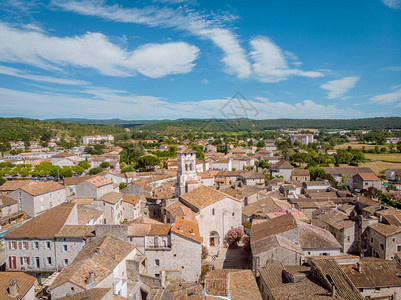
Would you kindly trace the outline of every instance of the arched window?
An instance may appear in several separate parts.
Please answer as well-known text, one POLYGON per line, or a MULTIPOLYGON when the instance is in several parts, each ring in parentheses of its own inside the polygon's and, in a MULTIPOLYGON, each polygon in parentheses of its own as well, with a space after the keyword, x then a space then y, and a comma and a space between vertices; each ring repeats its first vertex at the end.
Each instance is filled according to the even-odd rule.
POLYGON ((194 170, 193 169, 193 164, 192 163, 188 166, 190 166, 190 171, 194 170))
POLYGON ((185 164, 185 171, 188 171, 188 164, 185 164))
POLYGON ((215 209, 213 207, 212 211, 212 215, 215 215, 215 209))

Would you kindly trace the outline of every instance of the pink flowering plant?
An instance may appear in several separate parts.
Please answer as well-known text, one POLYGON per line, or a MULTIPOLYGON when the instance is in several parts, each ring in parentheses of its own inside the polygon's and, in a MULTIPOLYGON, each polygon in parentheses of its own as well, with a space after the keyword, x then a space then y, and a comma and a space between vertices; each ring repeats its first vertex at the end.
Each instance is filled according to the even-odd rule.
POLYGON ((206 259, 208 255, 208 250, 206 246, 205 245, 201 245, 202 249, 202 251, 201 256, 202 260, 206 259))
POLYGON ((233 228, 228 231, 226 235, 226 239, 229 245, 237 245, 241 240, 244 234, 243 230, 240 228, 233 228))

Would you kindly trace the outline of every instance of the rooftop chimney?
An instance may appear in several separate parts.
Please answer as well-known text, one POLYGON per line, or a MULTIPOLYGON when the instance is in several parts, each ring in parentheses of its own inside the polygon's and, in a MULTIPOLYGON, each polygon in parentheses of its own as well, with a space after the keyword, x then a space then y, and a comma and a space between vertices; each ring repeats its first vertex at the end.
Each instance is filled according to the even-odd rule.
POLYGON ((88 285, 94 282, 95 277, 95 273, 92 271, 90 271, 88 275, 85 279, 85 283, 88 285))
POLYGON ((334 283, 332 283, 331 297, 334 298, 336 297, 336 287, 334 283))
POLYGON ((183 231, 183 228, 181 224, 179 227, 179 231, 183 231))
POLYGON ((362 266, 360 262, 357 263, 358 271, 360 273, 362 273, 362 266))
POLYGON ((100 247, 97 247, 95 252, 97 253, 95 254, 102 255, 102 252, 100 247))
POLYGON ((10 280, 9 285, 8 292, 9 296, 14 297, 16 297, 18 294, 18 286, 15 280, 10 280))

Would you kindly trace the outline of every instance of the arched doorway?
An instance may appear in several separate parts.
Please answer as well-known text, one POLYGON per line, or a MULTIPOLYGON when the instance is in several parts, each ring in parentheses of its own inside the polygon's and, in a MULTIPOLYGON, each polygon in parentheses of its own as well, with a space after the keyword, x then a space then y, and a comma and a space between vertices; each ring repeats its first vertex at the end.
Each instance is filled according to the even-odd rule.
POLYGON ((216 248, 219 244, 219 235, 216 231, 212 231, 210 234, 209 242, 211 247, 216 246, 216 248))

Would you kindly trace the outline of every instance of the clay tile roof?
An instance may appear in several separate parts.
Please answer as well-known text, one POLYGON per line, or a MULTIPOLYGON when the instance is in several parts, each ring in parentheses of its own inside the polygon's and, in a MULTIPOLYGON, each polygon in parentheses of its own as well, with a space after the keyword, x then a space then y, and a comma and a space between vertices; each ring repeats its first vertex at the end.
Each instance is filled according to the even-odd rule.
POLYGON ((379 178, 373 173, 360 173, 356 174, 358 175, 364 180, 379 180, 379 178))
POLYGON ((250 172, 245 172, 241 174, 241 177, 248 179, 256 179, 254 178, 258 179, 262 178, 263 180, 265 177, 265 175, 261 173, 253 171, 248 171, 250 172))
POLYGON ((401 232, 401 228, 391 225, 389 225, 381 223, 376 223, 378 224, 369 225, 368 227, 373 230, 385 236, 388 236, 399 233, 401 232))
POLYGON ((170 213, 171 216, 175 219, 178 217, 184 218, 190 221, 196 222, 195 221, 195 215, 193 211, 189 208, 184 205, 180 202, 178 201, 176 201, 165 207, 165 210, 170 213))
POLYGON ((36 184, 36 182, 32 180, 9 180, 4 183, 4 184, 0 186, 0 192, 6 192, 13 191, 26 186, 29 185, 36 184))
POLYGON ((113 272, 114 268, 129 254, 135 249, 134 245, 122 241, 109 236, 105 236, 86 244, 76 257, 72 264, 62 270, 49 288, 49 291, 68 282, 77 285, 86 290, 87 289, 85 279, 91 271, 95 273, 95 282, 97 283, 101 281, 113 272))
POLYGON ((59 153, 58 153, 52 156, 52 158, 59 158, 70 157, 74 156, 74 154, 63 152, 59 153))
POLYGON ((130 204, 135 205, 139 203, 140 199, 140 197, 131 195, 132 194, 123 194, 122 201, 130 204))
POLYGON ((81 237, 94 237, 95 226, 81 225, 66 225, 54 236, 59 237, 72 237, 76 238, 81 237))
POLYGON ((294 176, 309 176, 310 174, 309 170, 305 169, 294 169, 293 171, 292 169, 291 175, 294 176))
POLYGON ((377 288, 401 286, 401 278, 398 276, 401 265, 397 262, 388 260, 372 258, 362 258, 359 263, 360 265, 360 272, 357 264, 353 264, 345 265, 340 266, 357 288, 377 288), (376 275, 380 274, 380 276, 376 275))
POLYGON ((150 227, 150 231, 149 229, 148 235, 168 235, 171 229, 171 224, 151 224, 150 227))
POLYGON ((44 237, 48 238, 51 237, 55 237, 58 232, 62 229, 71 213, 75 205, 74 203, 63 203, 40 215, 25 223, 19 227, 8 232, 5 238, 25 238, 44 237))
POLYGON ((111 291, 111 288, 93 288, 88 290, 61 298, 63 300, 80 300, 84 299, 91 300, 103 299, 104 296, 111 291))
POLYGON ((273 178, 273 179, 269 181, 269 184, 275 184, 280 182, 284 182, 284 179, 277 177, 273 178))
POLYGON ((318 248, 321 249, 338 249, 342 248, 334 236, 328 231, 318 227, 302 222, 298 222, 298 233, 300 246, 304 249, 318 248))
POLYGON ((204 287, 207 294, 207 299, 213 299, 217 298, 226 297, 230 294, 232 299, 253 299, 257 300, 262 299, 252 272, 249 270, 221 269, 217 269, 212 271, 211 271, 206 274, 204 287))
POLYGON ((163 224, 163 223, 153 219, 147 218, 142 216, 135 219, 134 220, 127 223, 126 223, 127 225, 136 224, 163 224))
POLYGON ((34 184, 27 185, 21 188, 21 190, 22 190, 29 194, 33 196, 36 196, 51 192, 58 190, 64 189, 64 187, 58 183, 54 181, 50 181, 46 182, 37 182, 34 184))
POLYGON ((202 185, 198 188, 188 193, 186 193, 180 196, 180 200, 188 203, 192 206, 198 209, 201 209, 219 201, 223 199, 228 198, 239 202, 241 201, 229 195, 214 189, 202 185))
POLYGON ((17 201, 5 195, 1 195, 0 193, 0 208, 8 206, 15 204, 17 204, 17 201))
POLYGON ((122 199, 123 195, 122 193, 116 192, 111 192, 104 195, 97 199, 95 200, 101 200, 114 205, 115 204, 122 199))
POLYGON ((147 182, 143 181, 132 181, 132 184, 134 184, 144 188, 147 190, 150 190, 151 192, 152 188, 152 187, 149 186, 147 182))
POLYGON ((196 154, 197 152, 191 149, 186 149, 182 150, 176 151, 176 153, 181 154, 192 154, 190 153, 196 154))
POLYGON ((258 240, 265 238, 265 237, 274 235, 294 229, 297 227, 297 222, 292 214, 288 213, 289 214, 284 214, 273 219, 269 219, 262 222, 258 224, 253 225, 251 229, 251 243, 258 240))
POLYGON ((93 204, 94 199, 90 198, 76 198, 72 200, 72 202, 78 205, 89 205, 93 204))
POLYGON ((172 227, 171 230, 177 234, 185 237, 200 243, 202 243, 203 239, 200 235, 199 230, 198 224, 199 223, 186 220, 180 217, 177 217, 175 222, 172 227))
POLYGON ((80 225, 84 225, 92 219, 97 220, 103 213, 100 211, 94 209, 90 209, 85 207, 82 207, 78 206, 78 224, 80 225))
POLYGON ((31 289, 34 284, 36 280, 35 277, 33 277, 22 272, 0 272, 0 299, 21 299, 25 295, 27 291, 31 289), (18 293, 17 297, 13 297, 9 296, 8 291, 9 284, 11 280, 15 280, 18 286, 18 293))
POLYGON ((278 161, 275 165, 277 168, 282 169, 294 169, 294 168, 291 164, 286 161, 282 159, 283 160, 278 161))
POLYGON ((232 299, 245 299, 262 300, 262 298, 254 276, 251 270, 240 270, 236 272, 231 272, 229 275, 229 288, 232 299))
POLYGON ((96 187, 100 187, 108 184, 112 184, 114 183, 110 180, 104 177, 100 176, 94 176, 94 177, 87 179, 86 182, 87 182, 96 186, 96 187))
POLYGON ((80 176, 70 177, 65 177, 63 180, 65 186, 74 185, 76 185, 93 177, 94 176, 88 175, 84 176, 80 176))

